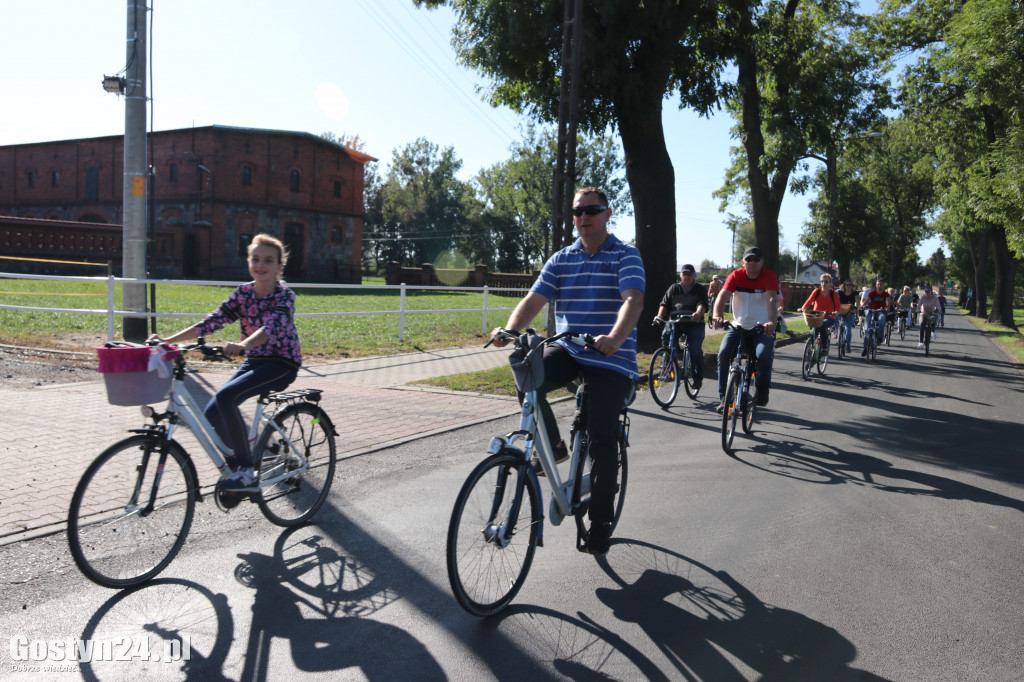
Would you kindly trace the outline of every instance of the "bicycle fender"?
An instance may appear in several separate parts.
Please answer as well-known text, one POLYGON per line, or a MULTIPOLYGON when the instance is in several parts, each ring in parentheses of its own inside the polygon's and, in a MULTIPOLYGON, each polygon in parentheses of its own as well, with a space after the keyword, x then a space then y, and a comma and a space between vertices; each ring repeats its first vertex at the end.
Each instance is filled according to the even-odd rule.
MULTIPOLYGON (((544 529, 544 507, 543 503, 544 499, 539 481, 539 477, 533 467, 528 465, 526 468, 528 472, 527 484, 531 486, 534 490, 536 497, 539 501, 540 515, 538 522, 538 538, 537 547, 543 547, 544 529)), ((524 458, 524 452, 514 447, 505 447, 500 450, 498 454, 507 454, 519 458, 524 458)))

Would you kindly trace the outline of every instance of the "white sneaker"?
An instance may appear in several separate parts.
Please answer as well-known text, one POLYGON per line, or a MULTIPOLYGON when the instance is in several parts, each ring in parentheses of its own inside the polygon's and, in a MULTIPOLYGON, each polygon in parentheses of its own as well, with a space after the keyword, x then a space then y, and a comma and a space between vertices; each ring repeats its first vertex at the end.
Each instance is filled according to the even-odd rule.
POLYGON ((937 339, 937 333, 933 332, 932 333, 931 337, 933 341, 934 340, 937 339))
POLYGON ((221 487, 226 490, 235 490, 252 487, 258 482, 253 467, 241 468, 233 472, 224 479, 221 483, 221 487))
POLYGON ((919 343, 918 345, 917 343, 917 349, 922 349, 924 348, 924 344, 923 343, 919 343))

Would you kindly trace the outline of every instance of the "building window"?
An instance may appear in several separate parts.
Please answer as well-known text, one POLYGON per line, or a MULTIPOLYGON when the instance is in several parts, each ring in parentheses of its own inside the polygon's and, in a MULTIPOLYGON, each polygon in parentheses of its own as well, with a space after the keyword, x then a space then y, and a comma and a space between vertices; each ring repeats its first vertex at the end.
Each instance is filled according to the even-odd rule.
POLYGON ((242 167, 242 184, 248 186, 252 185, 252 170, 250 166, 247 165, 242 167))
POLYGON ((290 191, 295 192, 299 192, 299 171, 293 169, 290 174, 290 191))
POLYGON ((333 244, 344 244, 344 230, 342 226, 332 226, 330 232, 330 242, 333 244))
POLYGON ((30 188, 34 187, 35 181, 35 171, 28 171, 27 177, 28 187, 30 188))
POLYGON ((52 173, 52 187, 58 187, 60 183, 60 172, 55 169, 52 173))
POLYGON ((248 249, 253 237, 251 234, 240 234, 238 237, 238 256, 248 258, 248 249))
POLYGON ((342 184, 340 180, 335 180, 333 186, 333 193, 334 197, 341 197, 342 184))
POLYGON ((98 201, 98 167, 93 166, 86 169, 86 200, 90 202, 94 202, 98 201))
POLYGON ((169 166, 169 182, 178 182, 178 163, 171 163, 169 166))

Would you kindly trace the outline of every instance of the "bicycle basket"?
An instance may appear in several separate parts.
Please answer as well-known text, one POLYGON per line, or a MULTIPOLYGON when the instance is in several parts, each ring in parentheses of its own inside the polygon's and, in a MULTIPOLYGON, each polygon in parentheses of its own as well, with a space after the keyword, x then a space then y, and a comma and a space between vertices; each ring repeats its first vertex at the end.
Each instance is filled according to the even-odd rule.
POLYGON ((803 313, 804 319, 810 329, 815 329, 822 326, 824 319, 824 311, 804 311, 803 313))
POLYGON ((181 352, 169 345, 147 347, 101 347, 96 349, 99 361, 98 372, 103 373, 108 401, 111 405, 130 406, 144 405, 164 400, 167 396, 171 385, 173 359, 181 352))
POLYGON ((520 392, 525 393, 540 388, 544 380, 543 355, 543 350, 533 351, 542 345, 544 338, 536 334, 524 333, 518 339, 514 350, 509 357, 509 363, 512 369, 517 388, 520 392))

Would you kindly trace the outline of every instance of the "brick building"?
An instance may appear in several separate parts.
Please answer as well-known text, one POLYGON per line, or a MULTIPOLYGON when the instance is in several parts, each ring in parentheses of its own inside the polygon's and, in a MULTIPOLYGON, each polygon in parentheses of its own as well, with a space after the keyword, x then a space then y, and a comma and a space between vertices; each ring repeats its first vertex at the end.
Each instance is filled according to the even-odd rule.
MULTIPOLYGON (((246 248, 253 235, 263 232, 282 238, 292 254, 285 275, 291 281, 359 282, 361 266, 364 165, 373 157, 306 133, 214 126, 151 133, 150 140, 155 177, 150 205, 149 271, 153 277, 186 277, 234 280, 247 278, 246 248)), ((123 136, 0 146, 0 251, 3 255, 102 262, 113 260, 119 272, 121 257, 120 233, 123 173, 123 136)))

